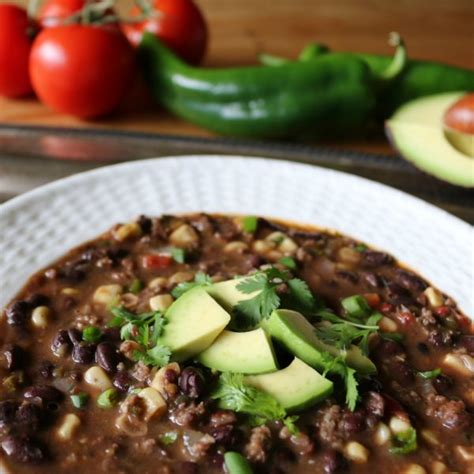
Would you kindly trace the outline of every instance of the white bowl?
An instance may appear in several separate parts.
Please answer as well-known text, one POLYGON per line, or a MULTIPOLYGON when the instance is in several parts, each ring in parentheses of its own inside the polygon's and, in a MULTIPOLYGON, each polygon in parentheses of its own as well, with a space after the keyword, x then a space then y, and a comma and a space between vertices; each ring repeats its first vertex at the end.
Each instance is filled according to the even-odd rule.
POLYGON ((187 156, 136 161, 102 168, 60 180, 13 199, 0 207, 0 307, 6 304, 20 289, 30 275, 53 261, 71 248, 98 235, 116 223, 129 220, 140 214, 158 215, 196 211, 261 215, 291 220, 337 230, 388 252, 426 278, 444 292, 453 297, 468 315, 473 315, 473 236, 471 226, 443 211, 418 199, 386 186, 352 175, 307 165, 258 158, 219 156, 187 156))

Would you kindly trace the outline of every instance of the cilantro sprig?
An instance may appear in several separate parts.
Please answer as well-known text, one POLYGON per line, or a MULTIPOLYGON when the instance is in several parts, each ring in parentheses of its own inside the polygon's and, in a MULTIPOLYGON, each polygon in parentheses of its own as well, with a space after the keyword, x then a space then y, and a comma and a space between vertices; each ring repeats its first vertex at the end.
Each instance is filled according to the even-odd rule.
POLYGON ((291 273, 287 271, 282 271, 274 267, 271 267, 246 278, 237 285, 237 289, 244 294, 248 294, 257 293, 251 298, 242 300, 236 305, 235 310, 237 316, 238 328, 245 329, 255 327, 264 319, 268 318, 273 310, 277 309, 282 303, 285 308, 297 309, 304 312, 313 310, 316 306, 316 300, 309 289, 306 283, 302 280, 292 277, 291 273), (286 291, 279 292, 279 287, 286 283, 286 291))
POLYGON ((294 416, 288 417, 286 411, 276 399, 270 395, 244 382, 244 377, 242 374, 226 372, 220 375, 217 385, 211 394, 211 398, 218 401, 221 408, 243 413, 249 416, 252 423, 257 425, 269 421, 280 420, 294 433, 298 432, 295 423, 298 418, 294 416))
POLYGON ((134 351, 133 358, 136 361, 142 360, 146 365, 163 366, 169 362, 171 352, 169 348, 158 343, 158 339, 162 334, 167 321, 159 311, 135 314, 122 307, 112 307, 110 310, 114 317, 109 323, 109 327, 119 327, 122 341, 129 340, 137 342, 140 346, 139 350, 134 351))
POLYGON ((178 298, 191 289, 197 286, 209 286, 212 284, 212 280, 210 276, 202 272, 198 272, 195 276, 193 281, 189 282, 184 282, 177 285, 171 292, 172 296, 176 299, 178 298))
POLYGON ((393 445, 390 449, 390 452, 394 454, 398 454, 402 455, 407 454, 414 452, 417 448, 417 434, 416 430, 411 426, 409 429, 400 433, 396 434, 393 438, 393 445))

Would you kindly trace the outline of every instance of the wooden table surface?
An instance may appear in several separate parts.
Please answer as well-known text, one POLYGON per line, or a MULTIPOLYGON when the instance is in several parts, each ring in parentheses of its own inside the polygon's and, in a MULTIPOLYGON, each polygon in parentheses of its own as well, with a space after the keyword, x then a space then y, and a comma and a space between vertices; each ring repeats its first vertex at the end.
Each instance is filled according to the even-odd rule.
MULTIPOLYGON (((274 0, 197 0, 208 21, 210 33, 210 44, 205 64, 209 66, 224 66, 255 63, 257 54, 262 51, 294 57, 307 42, 316 40, 327 43, 333 50, 353 50, 388 54, 387 36, 390 31, 398 31, 405 38, 410 57, 437 60, 467 67, 474 67, 472 24, 474 19, 474 2, 470 0, 274 0)), ((12 124, 23 124, 86 127, 101 127, 179 135, 210 136, 209 132, 173 117, 149 104, 135 104, 130 100, 119 113, 106 119, 86 122, 54 113, 31 98, 17 101, 0 100, 0 122, 12 124)), ((383 138, 344 143, 329 143, 333 146, 345 147, 363 151, 390 152, 389 147, 383 138)))

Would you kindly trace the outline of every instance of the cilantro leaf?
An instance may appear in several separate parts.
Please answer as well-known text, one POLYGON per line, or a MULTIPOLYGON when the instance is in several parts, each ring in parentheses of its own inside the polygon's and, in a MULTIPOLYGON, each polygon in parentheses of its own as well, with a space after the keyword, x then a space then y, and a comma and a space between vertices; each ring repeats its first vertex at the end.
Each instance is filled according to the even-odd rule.
POLYGON ((438 377, 442 372, 442 370, 441 368, 437 368, 429 371, 424 371, 418 372, 418 375, 425 379, 430 379, 438 377))
POLYGON ((178 298, 191 289, 197 286, 208 286, 212 284, 212 280, 210 276, 202 272, 198 272, 195 276, 194 281, 188 282, 184 282, 177 285, 171 292, 172 296, 176 299, 178 298))
POLYGON ((346 398, 345 400, 347 405, 351 411, 354 411, 357 402, 359 397, 358 388, 358 383, 355 374, 356 374, 356 370, 347 366, 345 368, 344 380, 346 388, 346 398))
POLYGON ((316 301, 308 286, 306 282, 300 279, 294 278, 288 280, 287 283, 289 289, 291 300, 292 306, 296 307, 296 309, 300 309, 304 312, 311 311, 315 308, 316 301))
POLYGON ((162 367, 168 364, 171 356, 171 352, 169 347, 162 345, 157 345, 151 349, 148 349, 146 352, 136 351, 132 354, 133 360, 138 361, 142 361, 146 365, 150 365, 155 366, 162 367))
POLYGON ((414 428, 410 427, 409 429, 403 432, 396 434, 393 439, 395 445, 390 448, 390 452, 394 454, 409 454, 417 449, 417 433, 414 428))
POLYGON ((292 270, 294 270, 298 267, 294 258, 289 256, 284 256, 279 259, 278 262, 279 263, 283 265, 292 270))
POLYGON ((260 418, 265 421, 274 420, 283 420, 286 416, 286 410, 272 396, 252 386, 245 384, 243 375, 234 373, 222 373, 219 378, 218 384, 211 394, 211 398, 219 401, 220 407, 260 418))

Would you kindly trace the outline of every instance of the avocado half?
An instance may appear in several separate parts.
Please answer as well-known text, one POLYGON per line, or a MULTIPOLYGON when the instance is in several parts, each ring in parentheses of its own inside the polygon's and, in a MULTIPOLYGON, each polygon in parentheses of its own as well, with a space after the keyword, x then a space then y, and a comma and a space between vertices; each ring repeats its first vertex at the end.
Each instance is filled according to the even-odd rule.
MULTIPOLYGON (((470 188, 474 187, 474 158, 460 151, 452 144, 454 140, 448 140, 443 123, 445 112, 466 92, 455 92, 434 95, 411 101, 399 108, 390 119, 386 122, 385 127, 388 138, 392 144, 406 160, 427 173, 452 184, 470 188)), ((470 143, 474 149, 474 136, 469 136, 470 143)))

